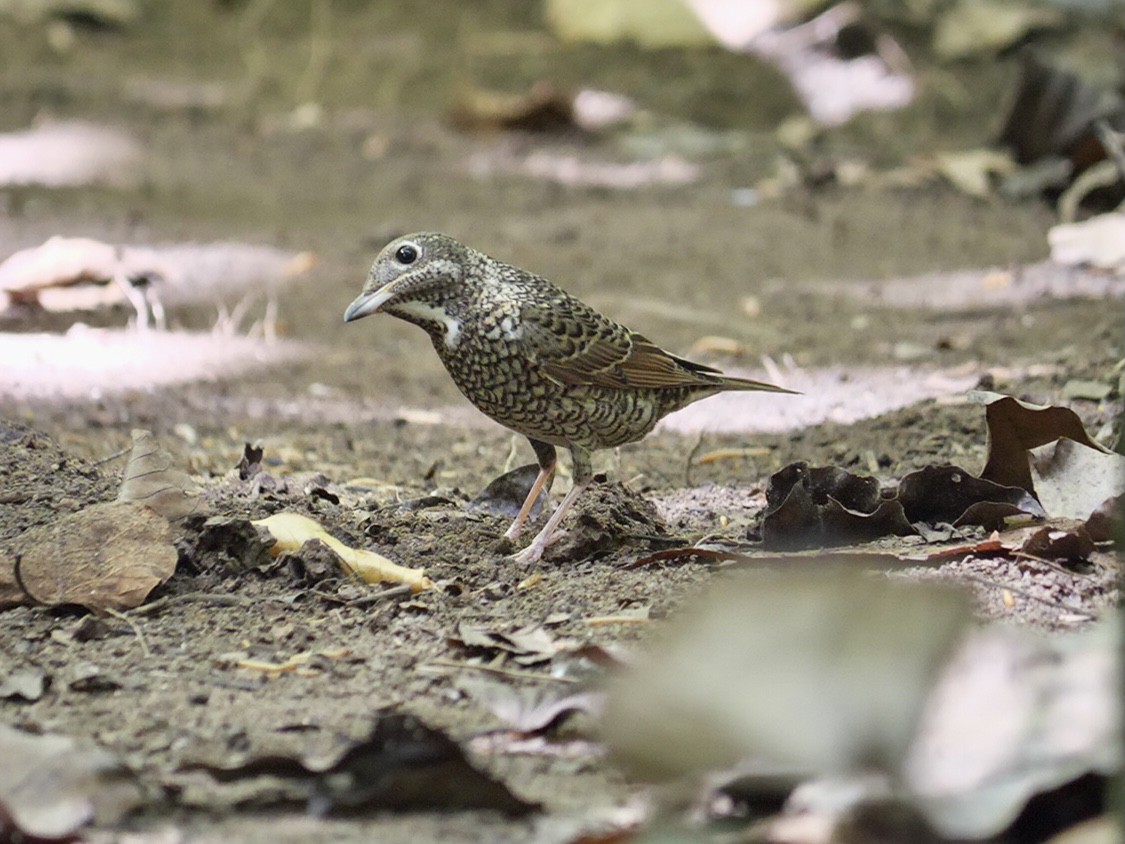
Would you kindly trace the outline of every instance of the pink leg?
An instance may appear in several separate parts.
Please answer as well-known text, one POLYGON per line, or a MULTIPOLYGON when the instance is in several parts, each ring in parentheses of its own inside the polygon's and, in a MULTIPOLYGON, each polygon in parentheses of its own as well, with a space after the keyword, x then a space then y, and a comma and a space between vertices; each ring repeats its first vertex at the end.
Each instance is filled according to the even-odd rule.
POLYGON ((548 546, 556 529, 570 507, 586 487, 588 482, 579 484, 575 483, 540 532, 527 547, 513 555, 510 559, 516 562, 525 564, 537 562, 541 559, 543 553, 548 546))
POLYGON ((541 467, 539 473, 532 486, 529 493, 515 519, 503 536, 514 543, 518 539, 531 510, 546 484, 553 474, 557 465, 552 462, 549 466, 541 467))
POLYGON ((590 454, 586 449, 571 445, 570 449, 573 465, 573 483, 572 487, 539 534, 534 538, 529 546, 511 557, 515 562, 527 564, 539 561, 552 539, 554 532, 574 502, 590 483, 593 476, 590 454))

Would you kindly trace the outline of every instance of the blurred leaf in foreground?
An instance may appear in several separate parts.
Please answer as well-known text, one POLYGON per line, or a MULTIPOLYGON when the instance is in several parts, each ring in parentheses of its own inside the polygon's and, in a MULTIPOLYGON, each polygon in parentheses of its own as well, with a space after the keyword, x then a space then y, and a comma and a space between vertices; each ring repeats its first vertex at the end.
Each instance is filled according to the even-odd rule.
POLYGON ((915 731, 916 723, 936 672, 964 632, 971 613, 964 593, 935 585, 893 583, 852 574, 828 576, 743 577, 727 579, 681 615, 644 663, 622 677, 610 690, 604 726, 610 748, 627 769, 639 777, 670 778, 722 767, 750 758, 812 773, 845 772, 874 765, 888 771, 897 770, 915 731))
POLYGON ((6 762, 0 769, 0 811, 5 815, 6 841, 71 839, 81 827, 92 821, 102 824, 114 823, 141 803, 141 792, 133 776, 112 753, 95 747, 84 747, 70 737, 58 735, 35 735, 0 725, 0 754, 6 762))

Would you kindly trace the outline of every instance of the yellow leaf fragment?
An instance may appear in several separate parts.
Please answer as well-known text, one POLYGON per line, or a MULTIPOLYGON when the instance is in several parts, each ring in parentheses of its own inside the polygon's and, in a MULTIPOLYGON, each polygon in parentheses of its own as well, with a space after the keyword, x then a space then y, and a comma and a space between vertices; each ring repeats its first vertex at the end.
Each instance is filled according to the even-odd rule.
POLYGON ((294 654, 281 663, 249 658, 241 659, 235 663, 235 667, 252 671, 257 671, 270 676, 279 676, 284 673, 297 672, 316 658, 326 659, 335 661, 345 658, 350 652, 345 648, 335 648, 315 652, 307 651, 294 654))
POLYGON ((762 447, 748 447, 744 448, 727 448, 714 450, 699 456, 695 462, 702 465, 728 460, 763 457, 769 456, 770 452, 768 448, 762 447))
POLYGON ((270 552, 276 557, 284 552, 296 552, 308 541, 314 539, 321 541, 335 552, 342 560, 347 570, 369 584, 391 582, 409 585, 414 593, 433 587, 432 581, 424 575, 424 570, 404 567, 372 551, 349 547, 332 536, 315 520, 296 513, 282 512, 251 523, 267 528, 276 541, 270 552))

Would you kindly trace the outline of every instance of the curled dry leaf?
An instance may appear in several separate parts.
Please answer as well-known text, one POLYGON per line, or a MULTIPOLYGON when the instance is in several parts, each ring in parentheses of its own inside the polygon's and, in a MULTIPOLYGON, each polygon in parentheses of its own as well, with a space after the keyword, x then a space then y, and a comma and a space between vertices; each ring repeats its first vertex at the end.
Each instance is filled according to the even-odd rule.
POLYGON ((1021 514, 1044 517, 1043 509, 1033 496, 1022 488, 1005 486, 974 476, 957 466, 929 466, 905 476, 899 483, 898 497, 910 522, 946 523, 958 526, 965 524, 978 524, 988 529, 999 529, 1006 517, 1021 514))
POLYGON ((1019 164, 1030 164, 1052 156, 1065 156, 1067 175, 1105 156, 1104 148, 1095 135, 1093 124, 1100 118, 1110 118, 1113 123, 1122 112, 1122 106, 1112 95, 1088 83, 1078 75, 1045 62, 1043 53, 1026 49, 1021 55, 1020 71, 1010 109, 998 140, 1000 144, 1013 150, 1019 164))
POLYGON ((1125 495, 1119 495, 1102 502, 1093 512, 1084 524, 1094 542, 1103 542, 1116 541, 1119 547, 1125 546, 1125 495))
POLYGON ((1069 439, 1060 439, 1054 443, 1035 449, 1030 453, 1036 493, 1044 508, 1052 517, 1088 519, 1106 499, 1125 493, 1125 456, 1097 449, 1088 448, 1069 439))
POLYGON ((855 475, 836 467, 810 467, 804 461, 785 466, 771 477, 766 492, 768 508, 762 524, 763 545, 773 548, 800 548, 837 545, 865 541, 888 535, 908 535, 916 532, 907 519, 899 502, 881 497, 878 483, 874 478, 855 475))
POLYGON ((117 500, 123 502, 130 501, 145 505, 170 521, 174 521, 196 513, 206 512, 206 506, 197 487, 186 473, 175 467, 171 454, 161 447, 151 432, 135 428, 131 433, 133 444, 117 500))
MULTIPOLYGON (((494 479, 477 495, 468 503, 468 509, 473 512, 482 512, 510 519, 515 517, 521 507, 538 475, 539 467, 535 464, 527 464, 505 473, 494 479)), ((529 515, 534 518, 541 512, 546 501, 554 479, 554 474, 548 480, 542 492, 533 505, 529 515)))
POLYGON ((287 551, 298 551, 306 541, 317 539, 333 550, 341 559, 350 573, 354 574, 369 584, 388 582, 407 584, 415 593, 434 586, 422 569, 414 569, 401 566, 374 552, 350 547, 333 537, 316 520, 294 513, 285 511, 251 523, 266 528, 276 541, 270 552, 275 556, 287 551))
POLYGON ((1027 451, 1066 438, 1098 451, 1108 451, 1090 438, 1077 414, 1065 407, 1033 405, 1002 394, 980 391, 969 393, 970 400, 986 405, 986 417, 989 439, 988 459, 980 477, 1007 486, 1017 486, 1035 494, 1027 451))
POLYGON ((50 524, 27 530, 15 550, 19 563, 19 584, 16 579, 15 559, 0 563, 0 604, 40 603, 53 606, 68 604, 81 605, 95 612, 130 609, 140 605, 152 590, 174 574, 178 556, 173 544, 173 531, 167 520, 145 506, 132 502, 109 502, 93 505, 50 524))
POLYGON ((997 393, 977 392, 969 395, 972 399, 985 404, 989 436, 988 460, 980 477, 1003 485, 1019 487, 1036 496, 1048 516, 1087 519, 1105 499, 1125 493, 1125 457, 1108 450, 1090 437, 1077 414, 1065 407, 1032 405, 997 393))
POLYGON ((1053 527, 1043 527, 1031 534, 1023 543, 1020 549, 1022 553, 1036 558, 1061 561, 1065 563, 1076 564, 1086 562, 1095 550, 1095 544, 1088 531, 1082 524, 1068 529, 1053 527))

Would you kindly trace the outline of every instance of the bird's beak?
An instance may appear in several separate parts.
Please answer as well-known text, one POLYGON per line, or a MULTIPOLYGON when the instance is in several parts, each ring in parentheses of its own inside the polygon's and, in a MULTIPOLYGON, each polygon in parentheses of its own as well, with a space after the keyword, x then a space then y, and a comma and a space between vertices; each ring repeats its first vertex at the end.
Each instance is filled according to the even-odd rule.
POLYGON ((387 285, 379 289, 362 293, 348 306, 344 314, 344 322, 354 321, 372 314, 378 312, 385 303, 393 297, 394 293, 391 285, 387 285))

